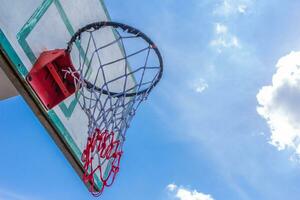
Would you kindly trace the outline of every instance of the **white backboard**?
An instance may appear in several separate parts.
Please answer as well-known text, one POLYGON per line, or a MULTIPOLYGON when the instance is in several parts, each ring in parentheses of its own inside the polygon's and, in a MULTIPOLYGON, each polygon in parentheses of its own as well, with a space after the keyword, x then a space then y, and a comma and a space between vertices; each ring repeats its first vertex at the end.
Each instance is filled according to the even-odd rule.
MULTIPOLYGON (((81 109, 76 99, 73 95, 59 105, 48 111, 44 109, 40 102, 33 93, 25 80, 26 76, 41 53, 46 50, 66 48, 68 42, 73 34, 80 28, 92 22, 104 21, 108 21, 109 17, 103 4, 102 0, 80 0, 76 1, 72 0, 2 0, 0 8, 0 32, 1 66, 20 93, 32 108, 70 162, 80 176, 82 176, 82 165, 81 158, 82 152, 86 144, 87 134, 87 118, 81 109)), ((122 53, 121 49, 116 45, 112 52, 107 54, 108 60, 110 56, 117 56, 122 53)), ((104 40, 114 37, 112 32, 100 37, 104 40)), ((97 183, 98 189, 102 187, 101 179, 97 179, 97 183)))

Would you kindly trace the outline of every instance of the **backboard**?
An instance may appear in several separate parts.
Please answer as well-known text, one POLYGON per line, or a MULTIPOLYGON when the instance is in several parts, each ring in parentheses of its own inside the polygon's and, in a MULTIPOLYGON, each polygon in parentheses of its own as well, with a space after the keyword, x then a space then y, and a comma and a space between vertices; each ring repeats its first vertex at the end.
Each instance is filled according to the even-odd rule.
MULTIPOLYGON (((50 110, 45 109, 26 81, 26 77, 39 55, 47 49, 66 48, 68 42, 76 30, 87 24, 98 21, 109 21, 109 17, 102 0, 82 0, 78 1, 66 0, 34 0, 20 1, 2 0, 0 8, 0 65, 3 70, 17 89, 27 102, 75 169, 81 178, 83 174, 81 156, 87 140, 87 118, 82 111, 74 95, 50 110)), ((117 56, 123 52, 119 45, 115 45, 107 57, 117 56)), ((112 31, 100 37, 104 41, 115 37, 112 31)), ((78 53, 74 56, 80 56, 81 50, 80 45, 75 45, 78 53)), ((98 189, 103 187, 100 179, 96 179, 98 189)), ((128 82, 134 82, 134 78, 130 78, 128 82)), ((93 71, 91 71, 89 76, 93 76, 93 71)))

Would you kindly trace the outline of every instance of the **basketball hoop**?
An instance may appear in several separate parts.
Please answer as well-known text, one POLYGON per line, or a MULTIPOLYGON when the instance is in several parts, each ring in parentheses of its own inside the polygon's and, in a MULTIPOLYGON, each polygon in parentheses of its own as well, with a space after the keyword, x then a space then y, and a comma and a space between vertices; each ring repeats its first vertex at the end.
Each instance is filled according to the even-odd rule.
POLYGON ((141 102, 147 99, 148 95, 161 79, 163 70, 163 63, 161 55, 155 44, 143 33, 137 29, 121 23, 111 22, 96 22, 85 26, 77 31, 72 37, 67 46, 67 50, 56 50, 45 52, 44 57, 40 57, 26 79, 35 91, 47 109, 51 109, 59 103, 75 92, 76 98, 81 108, 87 116, 88 122, 88 132, 82 134, 88 134, 87 141, 81 160, 83 164, 83 181, 89 185, 89 189, 93 195, 98 196, 103 192, 104 188, 109 186, 114 182, 116 175, 119 171, 120 161, 123 151, 123 145, 130 122, 141 102), (107 35, 112 32, 114 36, 109 43, 101 44, 97 43, 95 39, 107 35), (46 69, 51 76, 47 83, 47 88, 38 78, 38 73, 44 74, 46 69), (120 53, 111 50, 117 44, 123 52, 120 53), (79 55, 76 61, 73 50, 76 46, 78 50, 79 55), (113 60, 108 60, 106 53, 114 54, 113 60), (102 187, 97 189, 96 185, 97 181, 102 183, 102 187), (55 87, 51 88, 52 83, 55 82, 55 87), (52 94, 50 99, 48 94, 52 94), (95 72, 91 75, 91 71, 95 72))

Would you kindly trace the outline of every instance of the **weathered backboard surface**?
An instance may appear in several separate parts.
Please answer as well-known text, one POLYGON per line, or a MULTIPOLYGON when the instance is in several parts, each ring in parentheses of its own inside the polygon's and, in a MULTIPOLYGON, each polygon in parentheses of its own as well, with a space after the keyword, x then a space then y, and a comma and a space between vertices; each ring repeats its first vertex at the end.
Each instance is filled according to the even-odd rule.
MULTIPOLYGON (((107 12, 103 4, 102 0, 50 0, 2 0, 0 8, 0 65, 11 81, 36 114, 77 172, 81 177, 83 172, 81 158, 82 152, 86 144, 87 132, 87 117, 79 106, 77 101, 73 95, 59 105, 48 111, 44 108, 29 86, 25 79, 26 76, 41 53, 46 50, 66 48, 68 42, 76 30, 90 23, 100 21, 105 21, 109 20, 107 12)), ((110 54, 106 56, 112 56, 123 53, 117 44, 110 54)), ((114 37, 113 32, 109 32, 100 38, 103 40, 114 37)), ((102 188, 102 183, 98 178, 97 183, 97 187, 102 188)), ((77 46, 78 55, 80 55, 80 47, 77 46)))

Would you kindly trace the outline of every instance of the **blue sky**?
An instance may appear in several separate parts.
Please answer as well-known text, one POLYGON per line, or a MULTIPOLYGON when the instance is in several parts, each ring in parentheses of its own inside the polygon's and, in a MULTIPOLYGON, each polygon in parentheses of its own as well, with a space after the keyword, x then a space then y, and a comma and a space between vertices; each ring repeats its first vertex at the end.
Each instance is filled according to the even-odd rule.
MULTIPOLYGON (((298 108, 300 97, 300 52, 300 28, 298 28, 300 1, 263 0, 259 1, 251 0, 176 0, 128 1, 106 0, 106 4, 112 20, 129 24, 142 30, 154 40, 161 50, 165 63, 164 77, 158 87, 153 92, 146 103, 141 106, 128 132, 121 164, 121 170, 113 186, 105 191, 101 199, 144 200, 224 200, 266 200, 299 199, 300 173, 300 133, 298 108)), ((88 192, 77 175, 22 98, 18 97, 0 102, 0 121, 1 125, 0 144, 1 165, 0 169, 0 200, 94 199, 88 192)))

